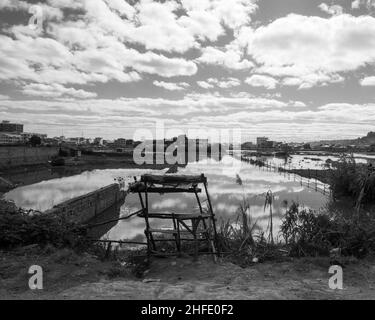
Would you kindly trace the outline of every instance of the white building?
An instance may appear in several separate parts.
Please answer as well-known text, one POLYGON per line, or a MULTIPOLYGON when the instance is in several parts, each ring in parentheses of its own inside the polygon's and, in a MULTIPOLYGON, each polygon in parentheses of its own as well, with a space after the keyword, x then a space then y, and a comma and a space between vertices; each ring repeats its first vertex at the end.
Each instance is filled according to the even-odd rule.
POLYGON ((8 133, 0 133, 0 145, 6 145, 19 144, 23 142, 23 138, 20 135, 8 133))

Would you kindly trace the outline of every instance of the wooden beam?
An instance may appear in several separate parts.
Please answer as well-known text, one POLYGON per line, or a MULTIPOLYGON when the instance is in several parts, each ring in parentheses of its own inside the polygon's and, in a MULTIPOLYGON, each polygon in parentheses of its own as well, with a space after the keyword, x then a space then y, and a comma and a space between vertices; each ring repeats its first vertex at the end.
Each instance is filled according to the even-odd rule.
POLYGON ((141 176, 141 182, 156 183, 164 184, 169 183, 203 183, 207 181, 206 177, 203 174, 194 176, 192 175, 158 175, 146 174, 141 176))

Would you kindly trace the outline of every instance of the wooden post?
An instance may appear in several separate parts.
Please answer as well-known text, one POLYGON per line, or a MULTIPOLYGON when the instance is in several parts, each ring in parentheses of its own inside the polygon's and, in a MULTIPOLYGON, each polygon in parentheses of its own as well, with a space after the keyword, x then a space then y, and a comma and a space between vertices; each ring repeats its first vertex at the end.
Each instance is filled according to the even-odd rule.
POLYGON ((176 247, 179 254, 181 251, 181 245, 180 234, 178 226, 178 221, 176 221, 175 213, 172 213, 172 218, 173 222, 174 230, 176 230, 176 233, 174 234, 176 245, 176 247))
POLYGON ((217 237, 216 224, 215 217, 212 206, 210 198, 207 187, 207 182, 205 179, 204 184, 204 186, 210 211, 211 213, 212 226, 213 226, 214 239, 215 249, 213 248, 217 253, 218 255, 219 253, 219 252, 217 248, 217 237))
POLYGON ((148 218, 149 211, 148 208, 148 185, 146 181, 145 184, 145 212, 146 222, 146 226, 148 230, 149 238, 151 242, 153 250, 156 250, 156 246, 154 241, 152 233, 150 232, 150 228, 148 218))

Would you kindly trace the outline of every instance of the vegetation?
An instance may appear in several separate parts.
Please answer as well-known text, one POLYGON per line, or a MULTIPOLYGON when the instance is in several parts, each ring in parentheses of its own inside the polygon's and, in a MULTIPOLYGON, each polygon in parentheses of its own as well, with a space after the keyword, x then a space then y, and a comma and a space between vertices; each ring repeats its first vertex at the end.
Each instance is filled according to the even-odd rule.
MULTIPOLYGON (((220 250, 227 253, 227 257, 236 263, 245 265, 260 261, 274 259, 282 259, 288 257, 304 257, 331 256, 333 251, 344 256, 353 256, 359 259, 375 251, 375 216, 367 211, 351 209, 348 215, 329 206, 324 210, 318 212, 308 209, 302 208, 294 202, 288 207, 285 202, 286 210, 279 233, 282 240, 275 242, 273 238, 272 225, 272 203, 273 197, 270 191, 265 195, 265 210, 269 209, 269 221, 267 230, 261 231, 251 217, 249 200, 245 193, 234 221, 222 220, 218 230, 218 241, 220 250)), ((365 166, 357 166, 352 162, 342 161, 339 165, 339 170, 334 174, 336 192, 343 190, 359 197, 361 203, 367 203, 374 200, 372 173, 366 176, 365 166), (352 189, 348 188, 347 183, 352 189)), ((237 176, 236 183, 243 185, 241 178, 237 176)))
POLYGON ((325 212, 317 213, 311 210, 302 209, 302 211, 297 204, 292 204, 286 214, 281 227, 281 233, 288 248, 291 256, 310 256, 327 255, 336 248, 340 251, 342 255, 353 256, 360 258, 375 250, 375 219, 367 214, 361 215, 359 219, 353 216, 349 217, 345 217, 340 213, 330 213, 325 212))
POLYGON ((29 144, 30 142, 31 146, 35 147, 41 145, 41 141, 42 142, 40 137, 35 135, 33 135, 29 140, 29 144))
POLYGON ((353 156, 349 157, 343 157, 337 162, 333 164, 334 169, 331 175, 330 182, 333 198, 338 199, 345 197, 352 199, 356 202, 354 203, 358 211, 361 207, 375 203, 375 168, 370 165, 357 164, 353 156))
POLYGON ((57 217, 53 215, 41 213, 33 211, 27 211, 20 209, 15 210, 2 210, 0 217, 0 249, 11 249, 17 247, 37 244, 41 246, 51 245, 57 248, 69 247, 70 248, 78 248, 86 245, 86 231, 83 227, 68 221, 63 217, 57 217))

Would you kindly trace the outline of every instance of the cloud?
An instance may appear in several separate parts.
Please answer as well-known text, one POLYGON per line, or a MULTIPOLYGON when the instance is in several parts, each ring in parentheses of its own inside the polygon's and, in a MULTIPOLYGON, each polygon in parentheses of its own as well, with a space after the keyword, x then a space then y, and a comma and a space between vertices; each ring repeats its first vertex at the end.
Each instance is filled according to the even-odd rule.
POLYGON ((236 78, 231 77, 225 80, 219 81, 217 82, 217 86, 221 88, 230 88, 235 87, 241 85, 241 81, 240 80, 236 78))
POLYGON ((327 3, 321 3, 318 7, 324 12, 330 15, 338 15, 343 14, 344 10, 342 6, 338 5, 330 5, 332 6, 325 4, 327 3))
POLYGON ((278 82, 277 80, 271 77, 262 75, 252 75, 252 76, 247 78, 245 81, 245 82, 251 86, 256 87, 263 87, 267 89, 275 89, 278 82))
POLYGON ((214 85, 209 83, 205 81, 197 81, 197 84, 201 87, 205 89, 215 88, 214 87, 214 85))
POLYGON ((375 18, 368 16, 362 16, 356 17, 348 15, 334 16, 328 19, 314 16, 306 16, 291 14, 285 17, 280 18, 265 26, 260 27, 248 35, 248 52, 255 60, 259 66, 256 71, 269 74, 273 76, 299 78, 308 85, 313 85, 320 82, 334 83, 341 79, 339 73, 354 71, 368 64, 374 64, 375 58, 375 18), (313 81, 305 81, 313 78, 317 79, 313 81))
POLYGON ((65 96, 77 98, 82 99, 94 98, 98 95, 93 92, 89 92, 81 89, 67 88, 59 84, 38 84, 34 83, 30 84, 24 86, 22 90, 23 94, 31 96, 37 96, 49 98, 57 98, 65 96))
POLYGON ((360 85, 363 86, 375 86, 375 76, 372 76, 368 77, 363 78, 365 79, 360 80, 360 85))
POLYGON ((156 86, 161 87, 167 90, 174 91, 179 91, 184 90, 190 86, 189 84, 185 82, 175 83, 160 81, 155 81, 152 83, 156 86))
POLYGON ((375 2, 371 0, 352 0, 352 1, 351 5, 352 9, 358 9, 365 8, 369 10, 372 10, 370 9, 375 8, 375 2))
POLYGON ((201 87, 207 89, 214 88, 215 86, 224 89, 232 88, 241 85, 241 81, 239 79, 232 77, 228 77, 230 78, 221 78, 223 79, 211 78, 207 79, 207 81, 197 81, 197 84, 201 87))
POLYGON ((0 100, 8 100, 11 98, 7 95, 4 95, 0 94, 0 100))
POLYGON ((232 49, 224 49, 224 51, 213 47, 207 47, 202 49, 202 54, 197 60, 197 62, 210 65, 219 65, 229 69, 239 70, 244 69, 251 69, 254 65, 252 62, 246 59, 243 59, 243 53, 232 49))
POLYGON ((236 97, 221 96, 216 94, 187 94, 182 99, 140 98, 106 99, 89 99, 76 101, 68 99, 51 100, 47 101, 39 100, 26 101, 22 100, 0 100, 1 115, 6 119, 23 122, 30 131, 41 130, 51 135, 59 135, 63 124, 66 135, 76 135, 81 133, 83 127, 87 136, 95 136, 100 135, 110 138, 117 137, 121 135, 131 137, 135 129, 142 123, 142 127, 153 129, 156 121, 164 121, 166 126, 182 129, 197 128, 204 124, 206 128, 226 129, 241 128, 247 139, 261 135, 266 135, 280 140, 289 139, 301 141, 310 139, 336 138, 343 135, 337 133, 337 127, 348 136, 353 137, 362 135, 371 130, 375 121, 374 104, 354 104, 344 103, 326 104, 312 109, 307 107, 299 101, 283 101, 275 99, 258 98, 244 95, 236 97))

